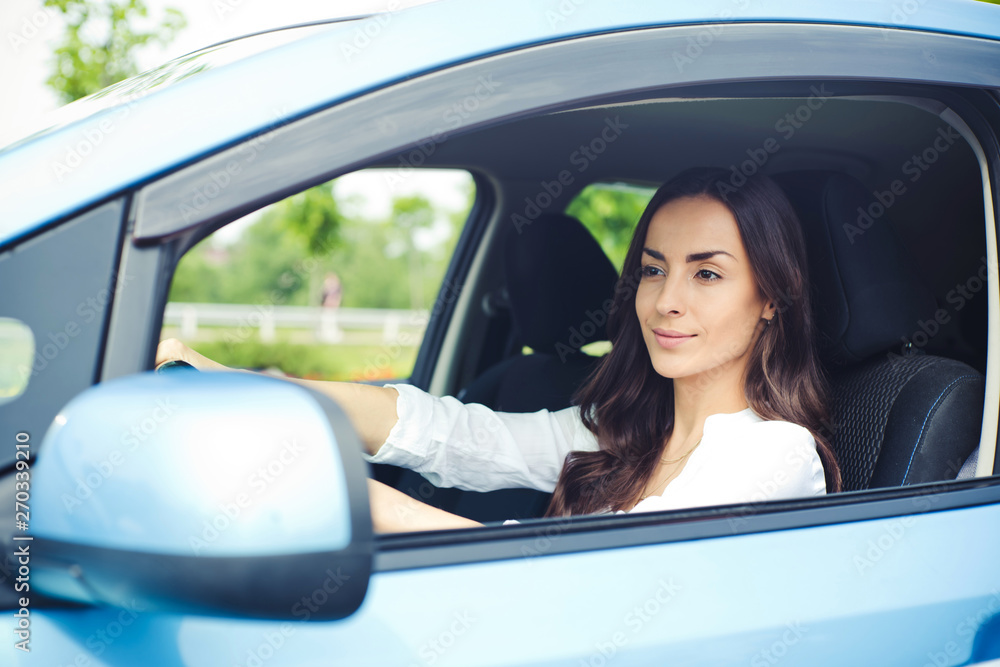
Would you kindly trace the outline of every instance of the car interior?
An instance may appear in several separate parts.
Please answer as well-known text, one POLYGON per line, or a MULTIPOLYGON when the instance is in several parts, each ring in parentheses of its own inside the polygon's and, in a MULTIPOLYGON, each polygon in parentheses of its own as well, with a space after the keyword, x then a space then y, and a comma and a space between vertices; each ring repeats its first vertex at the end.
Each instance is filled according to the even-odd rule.
MULTIPOLYGON (((431 365, 421 388, 502 410, 524 412, 565 408, 598 360, 566 345, 571 330, 579 333, 612 294, 617 271, 591 235, 565 209, 587 185, 606 183, 653 188, 689 166, 720 166, 732 170, 732 184, 760 170, 782 186, 800 217, 807 243, 812 298, 822 362, 831 386, 831 420, 827 432, 841 463, 845 492, 975 476, 980 441, 997 415, 983 410, 987 376, 988 313, 997 307, 985 277, 996 256, 987 241, 983 167, 975 148, 932 91, 902 95, 866 93, 836 98, 837 83, 806 84, 776 92, 733 88, 653 94, 553 110, 455 134, 425 153, 422 167, 464 169, 476 176, 477 198, 446 279, 461 286, 460 295, 429 328, 416 363, 431 365)), ((434 488, 416 473, 380 464, 374 477, 433 505, 482 522, 541 517, 549 494, 523 489, 484 493, 434 488)), ((364 167, 398 169, 405 151, 364 167)), ((580 335, 587 344, 605 335, 599 321, 580 335)))

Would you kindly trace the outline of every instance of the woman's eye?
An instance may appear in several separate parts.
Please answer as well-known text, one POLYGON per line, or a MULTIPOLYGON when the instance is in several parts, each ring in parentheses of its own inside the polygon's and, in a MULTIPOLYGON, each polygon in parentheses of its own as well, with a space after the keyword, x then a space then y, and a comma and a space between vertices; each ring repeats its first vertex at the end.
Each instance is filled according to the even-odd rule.
POLYGON ((658 267, 651 265, 644 265, 641 269, 641 273, 642 277, 651 277, 662 274, 662 271, 658 267))
POLYGON ((720 279, 720 276, 716 273, 710 270, 706 269, 702 269, 697 272, 696 275, 699 279, 706 281, 712 281, 720 279))

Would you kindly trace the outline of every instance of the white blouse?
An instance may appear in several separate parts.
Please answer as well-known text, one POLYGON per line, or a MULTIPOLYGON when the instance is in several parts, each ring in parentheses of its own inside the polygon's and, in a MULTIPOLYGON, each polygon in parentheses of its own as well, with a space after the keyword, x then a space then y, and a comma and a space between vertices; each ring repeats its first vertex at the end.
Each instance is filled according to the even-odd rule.
MULTIPOLYGON (((438 486, 480 491, 525 487, 552 492, 568 452, 599 450, 596 436, 584 426, 577 406, 554 412, 516 413, 495 412, 479 404, 464 404, 452 397, 436 397, 408 384, 389 385, 398 391, 397 407, 398 421, 375 456, 365 456, 372 463, 388 463, 414 470, 438 486)), ((630 511, 652 511, 822 495, 826 493, 824 471, 811 433, 803 426, 781 421, 764 421, 749 408, 737 413, 712 415, 705 420, 702 442, 693 452, 678 476, 668 483, 661 495, 649 496, 630 511)))

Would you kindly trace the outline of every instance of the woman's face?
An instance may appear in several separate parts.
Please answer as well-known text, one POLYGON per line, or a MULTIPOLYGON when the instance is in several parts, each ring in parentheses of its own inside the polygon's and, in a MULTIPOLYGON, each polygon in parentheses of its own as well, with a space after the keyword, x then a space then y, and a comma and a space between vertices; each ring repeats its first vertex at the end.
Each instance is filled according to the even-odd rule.
POLYGON ((676 379, 701 377, 708 381, 724 377, 741 380, 748 352, 762 318, 774 317, 774 306, 765 302, 758 289, 733 215, 725 205, 709 196, 678 198, 662 206, 651 218, 641 259, 642 275, 635 302, 638 319, 653 367, 662 376, 676 379))

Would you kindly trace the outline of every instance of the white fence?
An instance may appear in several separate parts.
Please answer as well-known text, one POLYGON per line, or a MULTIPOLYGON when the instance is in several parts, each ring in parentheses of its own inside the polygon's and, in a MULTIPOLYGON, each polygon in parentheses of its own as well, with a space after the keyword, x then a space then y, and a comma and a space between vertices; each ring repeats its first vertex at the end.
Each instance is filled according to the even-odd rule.
POLYGON ((164 315, 164 324, 180 327, 182 339, 196 338, 199 326, 217 326, 259 330, 260 339, 265 342, 274 341, 276 328, 311 330, 319 342, 339 342, 345 331, 381 331, 382 341, 388 343, 397 342, 401 332, 405 331, 419 340, 427 324, 428 312, 419 310, 402 310, 341 308, 335 309, 319 307, 188 303, 168 303, 164 315))

